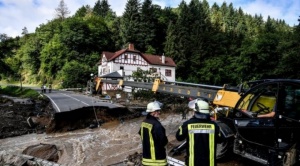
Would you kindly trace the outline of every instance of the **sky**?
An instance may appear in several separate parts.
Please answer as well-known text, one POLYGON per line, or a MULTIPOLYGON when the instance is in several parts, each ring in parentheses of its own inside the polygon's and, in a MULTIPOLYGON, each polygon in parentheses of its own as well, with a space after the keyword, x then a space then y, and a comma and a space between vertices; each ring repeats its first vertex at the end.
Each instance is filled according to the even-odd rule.
MULTIPOLYGON (((57 8, 61 0, 0 0, 0 34, 5 34, 11 37, 21 36, 22 30, 25 26, 29 33, 33 33, 37 27, 41 24, 45 24, 50 20, 54 19, 55 15, 55 8, 57 8)), ((240 6, 245 13, 253 15, 257 14, 263 16, 264 20, 266 20, 268 16, 275 19, 281 19, 291 26, 297 25, 299 24, 298 20, 300 15, 300 0, 207 0, 211 6, 216 2, 219 6, 224 2, 226 2, 228 6, 231 2, 234 8, 238 9, 240 6)), ((87 5, 94 6, 97 0, 64 0, 64 1, 72 15, 81 7, 87 5)), ((123 14, 127 0, 108 0, 109 6, 110 4, 112 9, 119 17, 123 14)), ((152 3, 159 5, 163 8, 166 7, 178 7, 178 6, 182 0, 152 0, 152 3)), ((190 0, 184 0, 189 4, 190 0)), ((143 0, 139 1, 143 3, 143 0)))

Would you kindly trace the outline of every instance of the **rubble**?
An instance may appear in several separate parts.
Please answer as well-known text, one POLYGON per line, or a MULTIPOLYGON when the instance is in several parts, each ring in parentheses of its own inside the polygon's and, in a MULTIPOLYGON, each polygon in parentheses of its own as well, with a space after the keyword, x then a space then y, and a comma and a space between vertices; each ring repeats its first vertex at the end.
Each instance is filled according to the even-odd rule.
POLYGON ((0 139, 18 136, 26 134, 35 133, 41 133, 45 131, 45 127, 49 124, 52 114, 53 113, 51 104, 47 101, 43 100, 39 101, 33 101, 29 99, 18 100, 18 103, 11 99, 0 97, 0 139), (30 117, 30 124, 28 121, 30 117), (30 126, 33 125, 35 126, 30 126))
POLYGON ((8 153, 4 151, 0 151, 0 165, 4 165, 25 166, 38 166, 36 165, 45 166, 60 166, 60 164, 57 164, 57 163, 45 160, 35 157, 26 155, 18 154, 14 154, 8 153))

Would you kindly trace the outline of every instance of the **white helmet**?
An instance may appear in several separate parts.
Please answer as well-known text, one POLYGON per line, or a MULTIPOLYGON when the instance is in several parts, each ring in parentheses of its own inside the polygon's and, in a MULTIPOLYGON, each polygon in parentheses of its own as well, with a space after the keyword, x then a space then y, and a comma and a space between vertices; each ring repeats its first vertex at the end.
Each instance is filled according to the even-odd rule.
POLYGON ((159 103, 157 102, 151 102, 147 105, 147 109, 146 112, 149 112, 147 113, 152 112, 153 112, 161 109, 159 103))
POLYGON ((206 102, 202 100, 198 100, 195 104, 195 111, 206 114, 209 114, 209 104, 206 102))
POLYGON ((209 114, 209 104, 207 102, 200 99, 197 99, 193 100, 188 103, 188 107, 192 109, 196 112, 204 113, 205 114, 209 114))

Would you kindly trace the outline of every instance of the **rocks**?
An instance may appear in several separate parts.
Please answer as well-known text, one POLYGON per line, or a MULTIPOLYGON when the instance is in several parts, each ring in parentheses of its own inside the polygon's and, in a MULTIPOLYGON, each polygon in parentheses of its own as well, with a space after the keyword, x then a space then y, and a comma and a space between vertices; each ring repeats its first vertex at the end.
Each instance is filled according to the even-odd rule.
POLYGON ((6 165, 25 166, 35 166, 39 165, 46 166, 60 166, 59 164, 49 161, 41 159, 31 156, 19 154, 10 154, 3 151, 0 151, 0 165, 6 165))
POLYGON ((46 125, 50 122, 51 113, 52 109, 47 106, 52 104, 47 101, 34 101, 27 99, 22 99, 25 101, 20 103, 21 99, 11 99, 0 97, 0 139, 10 137, 18 136, 30 133, 34 133, 44 131, 46 125), (18 101, 18 103, 15 103, 14 100, 18 101), (36 115, 43 115, 39 117, 36 115))
POLYGON ((133 166, 142 165, 142 153, 139 153, 135 152, 135 153, 128 156, 127 159, 127 166, 133 166))
POLYGON ((23 154, 31 156, 34 156, 41 159, 53 162, 57 162, 59 158, 59 151, 56 145, 48 144, 44 144, 40 143, 42 144, 33 145, 26 148, 22 153, 23 154))

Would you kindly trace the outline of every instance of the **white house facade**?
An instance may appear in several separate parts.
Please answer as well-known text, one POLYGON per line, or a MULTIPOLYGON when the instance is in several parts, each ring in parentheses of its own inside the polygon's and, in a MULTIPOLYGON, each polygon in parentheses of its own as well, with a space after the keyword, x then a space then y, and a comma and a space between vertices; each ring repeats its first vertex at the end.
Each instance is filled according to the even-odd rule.
POLYGON ((98 66, 98 76, 100 77, 123 69, 123 76, 131 76, 133 71, 137 71, 137 67, 143 70, 147 70, 152 71, 160 75, 162 80, 169 81, 175 81, 175 68, 176 66, 174 62, 171 58, 163 56, 153 55, 144 54, 138 51, 134 50, 133 44, 130 44, 128 49, 121 50, 114 53, 108 52, 103 52, 102 54, 101 61, 98 66))
POLYGON ((136 72, 138 68, 145 70, 151 71, 160 77, 162 80, 174 82, 176 74, 175 69, 176 65, 172 58, 168 57, 156 55, 151 55, 142 53, 134 49, 134 45, 130 43, 128 48, 120 50, 114 53, 110 52, 102 52, 101 59, 98 66, 98 77, 115 79, 122 78, 129 78, 135 70, 136 72), (113 76, 109 74, 114 72, 113 76))

